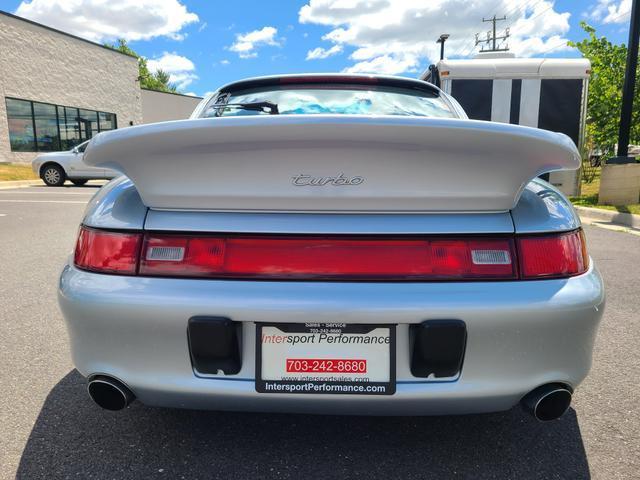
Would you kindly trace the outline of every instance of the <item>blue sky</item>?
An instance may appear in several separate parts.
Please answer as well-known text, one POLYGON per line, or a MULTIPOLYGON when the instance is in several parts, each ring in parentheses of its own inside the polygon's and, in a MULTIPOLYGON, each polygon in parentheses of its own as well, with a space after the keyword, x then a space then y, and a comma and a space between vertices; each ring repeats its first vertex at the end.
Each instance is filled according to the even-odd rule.
POLYGON ((0 0, 1 9, 101 43, 124 37, 135 50, 149 59, 151 67, 168 70, 181 92, 201 95, 227 82, 245 77, 279 73, 338 71, 372 72, 415 76, 436 59, 439 47, 434 43, 440 33, 449 33, 451 37, 447 44, 447 56, 465 58, 474 55, 474 32, 486 32, 490 25, 482 22, 482 17, 507 15, 507 21, 499 23, 500 30, 509 26, 512 35, 508 42, 511 49, 520 56, 572 57, 579 54, 565 45, 567 40, 578 40, 584 37, 578 22, 586 20, 614 42, 627 42, 630 0, 475 0, 300 0, 263 1, 247 0, 222 1, 190 0, 0 0))

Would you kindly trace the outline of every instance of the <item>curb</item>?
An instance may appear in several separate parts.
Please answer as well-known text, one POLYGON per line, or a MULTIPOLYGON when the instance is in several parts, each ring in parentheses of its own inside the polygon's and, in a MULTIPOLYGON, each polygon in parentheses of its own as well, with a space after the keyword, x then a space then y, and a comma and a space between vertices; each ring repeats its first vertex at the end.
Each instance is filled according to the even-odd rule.
POLYGON ((640 215, 636 215, 632 214, 587 207, 577 206, 574 205, 574 209, 577 211, 581 218, 599 222, 606 222, 617 225, 638 229, 640 229, 640 215))
POLYGON ((16 181, 0 181, 0 189, 18 188, 22 188, 31 186, 36 185, 44 185, 44 182, 41 180, 20 180, 16 181))

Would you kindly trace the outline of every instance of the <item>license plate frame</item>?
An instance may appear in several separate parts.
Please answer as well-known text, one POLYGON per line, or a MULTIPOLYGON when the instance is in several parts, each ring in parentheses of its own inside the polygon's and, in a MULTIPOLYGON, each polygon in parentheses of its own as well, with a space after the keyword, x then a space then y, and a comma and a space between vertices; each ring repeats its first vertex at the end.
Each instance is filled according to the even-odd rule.
MULTIPOLYGON (((355 324, 311 322, 307 323, 293 323, 261 322, 256 324, 255 369, 255 388, 258 393, 303 394, 372 395, 393 395, 396 390, 396 324, 355 324), (375 330, 388 329, 389 341, 388 345, 389 367, 388 381, 358 381, 328 380, 291 380, 263 379, 263 350, 262 346, 263 332, 264 327, 274 327, 283 332, 283 335, 294 334, 304 334, 308 336, 314 333, 319 334, 324 333, 329 336, 344 335, 367 335, 375 330)), ((348 356, 353 359, 353 354, 348 356)))

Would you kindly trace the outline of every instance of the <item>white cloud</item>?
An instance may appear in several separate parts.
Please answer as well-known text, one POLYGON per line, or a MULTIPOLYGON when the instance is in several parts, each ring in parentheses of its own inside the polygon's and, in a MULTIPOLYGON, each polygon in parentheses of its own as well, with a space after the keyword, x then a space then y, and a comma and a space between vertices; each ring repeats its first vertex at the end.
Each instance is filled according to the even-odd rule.
POLYGON ((629 21, 631 9, 631 0, 620 0, 616 2, 615 0, 598 0, 598 3, 589 16, 592 19, 600 22, 604 24, 619 23, 628 23, 629 21))
POLYGON ((350 58, 354 63, 344 70, 351 72, 368 72, 394 74, 416 71, 439 58, 439 46, 435 42, 440 33, 449 33, 450 37, 446 44, 446 56, 451 57, 467 57, 478 51, 474 43, 476 33, 481 31, 481 39, 489 26, 479 20, 488 15, 507 15, 507 21, 497 24, 500 31, 510 26, 511 36, 508 40, 510 50, 519 56, 528 56, 570 48, 566 44, 570 13, 557 11, 552 0, 525 2, 518 0, 477 0, 473 2, 466 0, 310 0, 299 10, 299 22, 309 24, 317 24, 329 27, 322 39, 332 44, 331 48, 318 47, 307 53, 329 51, 336 47, 353 49, 350 58))
POLYGON ((325 49, 321 47, 316 48, 307 52, 306 60, 325 59, 331 56, 341 53, 343 49, 342 45, 337 44, 328 49, 325 49))
POLYGON ((150 71, 154 72, 161 70, 169 74, 171 83, 174 83, 179 90, 183 89, 190 85, 193 81, 199 79, 195 72, 195 66, 191 60, 174 52, 172 53, 164 52, 162 56, 158 58, 148 60, 147 64, 150 71))
POLYGON ((280 44, 276 37, 278 31, 276 28, 269 26, 262 27, 262 29, 236 35, 236 40, 228 49, 231 51, 238 53, 240 58, 250 58, 257 57, 256 48, 263 46, 279 46, 280 44))
POLYGON ((230 63, 230 61, 226 59, 224 59, 220 61, 220 64, 225 65, 229 65, 230 63))
POLYGON ((146 40, 163 35, 180 41, 185 36, 179 32, 187 25, 198 21, 198 16, 190 11, 178 0, 30 0, 21 2, 15 13, 20 16, 96 42, 112 41, 119 38, 130 40, 146 40))

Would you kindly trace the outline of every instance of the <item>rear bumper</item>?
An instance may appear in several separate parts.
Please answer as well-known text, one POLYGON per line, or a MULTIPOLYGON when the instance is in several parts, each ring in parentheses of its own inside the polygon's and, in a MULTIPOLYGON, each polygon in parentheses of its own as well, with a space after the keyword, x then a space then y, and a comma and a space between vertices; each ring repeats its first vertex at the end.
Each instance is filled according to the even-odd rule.
POLYGON ((605 303, 601 277, 593 267, 583 275, 569 279, 537 281, 446 283, 361 283, 225 281, 111 276, 85 272, 67 265, 60 278, 59 301, 68 326, 74 364, 83 375, 104 374, 119 378, 146 404, 182 408, 391 415, 472 413, 505 410, 516 404, 524 394, 543 383, 560 382, 576 387, 589 372, 594 340, 605 303), (375 396, 256 393, 254 383, 255 322, 304 322, 397 323, 397 392, 392 396, 375 396), (410 374, 409 325, 430 319, 461 319, 467 324, 467 348, 461 375, 456 380, 440 381, 416 378, 410 374), (187 338, 187 321, 192 316, 220 316, 243 322, 242 370, 236 376, 199 378, 192 369, 187 338))

